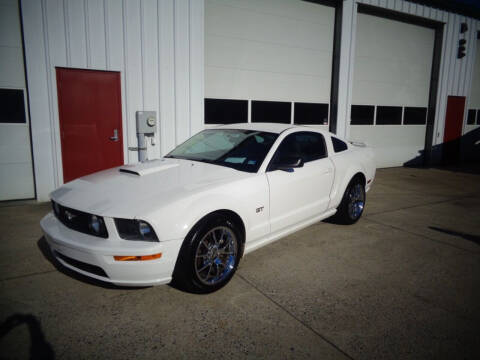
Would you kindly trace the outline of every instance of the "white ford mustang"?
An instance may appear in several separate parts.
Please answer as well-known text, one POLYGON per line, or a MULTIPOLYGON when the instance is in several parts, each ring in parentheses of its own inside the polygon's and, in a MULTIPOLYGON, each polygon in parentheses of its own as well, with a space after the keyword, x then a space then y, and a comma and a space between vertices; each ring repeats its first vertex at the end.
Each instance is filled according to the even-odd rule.
POLYGON ((376 173, 372 150, 361 144, 348 143, 328 132, 306 127, 265 123, 261 124, 235 124, 202 131, 177 147, 162 159, 102 171, 70 182, 51 193, 53 211, 41 219, 41 226, 53 254, 62 265, 87 276, 119 285, 136 286, 165 284, 173 280, 184 289, 195 292, 212 292, 225 285, 233 276, 243 255, 309 225, 334 215, 337 221, 351 225, 361 217, 365 203, 365 194, 369 189, 376 173))

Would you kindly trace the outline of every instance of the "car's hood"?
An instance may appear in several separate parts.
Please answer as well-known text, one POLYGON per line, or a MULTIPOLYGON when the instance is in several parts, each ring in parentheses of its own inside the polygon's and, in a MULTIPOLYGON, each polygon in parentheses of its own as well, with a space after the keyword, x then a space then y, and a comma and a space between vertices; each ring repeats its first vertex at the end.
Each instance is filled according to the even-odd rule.
POLYGON ((68 183, 51 193, 51 198, 64 206, 86 212, 104 216, 129 218, 141 215, 153 208, 163 206, 180 198, 191 195, 197 192, 251 175, 231 168, 187 160, 164 158, 134 165, 127 165, 103 171, 83 177, 68 183))

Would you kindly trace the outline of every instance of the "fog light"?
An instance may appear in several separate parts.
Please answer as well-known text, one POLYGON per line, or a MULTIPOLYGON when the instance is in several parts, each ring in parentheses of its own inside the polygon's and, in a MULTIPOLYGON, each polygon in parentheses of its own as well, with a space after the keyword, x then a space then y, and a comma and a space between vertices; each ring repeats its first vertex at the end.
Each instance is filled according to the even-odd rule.
POLYGON ((163 253, 159 253, 157 254, 148 255, 142 256, 114 256, 114 259, 117 261, 139 261, 152 260, 161 258, 162 254, 163 253))

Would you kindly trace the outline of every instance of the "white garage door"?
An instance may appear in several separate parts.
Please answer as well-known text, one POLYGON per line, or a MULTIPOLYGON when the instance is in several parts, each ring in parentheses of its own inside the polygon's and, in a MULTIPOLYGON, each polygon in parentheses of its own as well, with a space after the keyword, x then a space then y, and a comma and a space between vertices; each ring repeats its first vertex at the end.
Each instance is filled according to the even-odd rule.
POLYGON ((14 0, 4 1, 0 4, 0 200, 8 200, 34 198, 34 190, 29 128, 26 106, 26 90, 23 60, 23 51, 18 6, 18 2, 14 0))
POLYGON ((334 24, 334 8, 298 0, 206 0, 205 49, 205 120, 206 124, 248 121, 258 121, 293 122, 318 125, 323 124, 327 125, 329 108, 334 24))
POLYGON ((468 109, 467 122, 465 128, 465 133, 468 133, 478 129, 480 129, 480 40, 477 40, 476 49, 475 62, 473 72, 471 92, 470 96, 468 100, 468 109))
POLYGON ((360 13, 357 19, 357 31, 350 136, 352 140, 365 142, 375 148, 377 167, 401 166, 415 159, 418 160, 425 143, 426 122, 435 30, 428 28, 360 13))

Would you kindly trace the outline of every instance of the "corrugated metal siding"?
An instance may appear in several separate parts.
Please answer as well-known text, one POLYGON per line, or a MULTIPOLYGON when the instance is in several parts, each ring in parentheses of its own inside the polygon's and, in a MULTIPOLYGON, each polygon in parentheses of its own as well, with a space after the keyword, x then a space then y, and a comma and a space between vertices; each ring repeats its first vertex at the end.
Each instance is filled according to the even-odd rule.
POLYGON ((37 185, 39 200, 45 200, 52 189, 62 183, 62 176, 55 67, 66 67, 120 71, 122 80, 122 113, 124 121, 124 131, 125 161, 130 163, 138 160, 137 152, 128 151, 128 146, 137 146, 135 126, 135 112, 139 110, 155 110, 159 116, 160 130, 155 140, 156 144, 148 151, 151 158, 160 156, 203 127, 203 33, 204 3, 200 0, 21 0, 29 92, 31 106, 33 142, 37 185))
MULTIPOLYGON (((470 96, 472 75, 475 62, 476 46, 476 34, 480 27, 480 21, 460 15, 446 12, 438 9, 402 0, 345 0, 344 5, 342 31, 342 57, 341 72, 340 83, 339 104, 339 123, 345 119, 345 129, 339 125, 340 134, 348 137, 349 132, 348 127, 350 117, 351 95, 351 85, 353 80, 354 62, 354 48, 355 44, 357 3, 372 5, 445 23, 439 83, 435 121, 435 129, 433 145, 443 143, 444 124, 447 98, 450 95, 467 97, 467 105, 470 96), (467 43, 466 56, 462 59, 457 59, 458 40, 463 37, 460 33, 460 24, 464 21, 469 26, 466 35, 467 43)), ((466 124, 466 115, 463 123, 466 124)))

